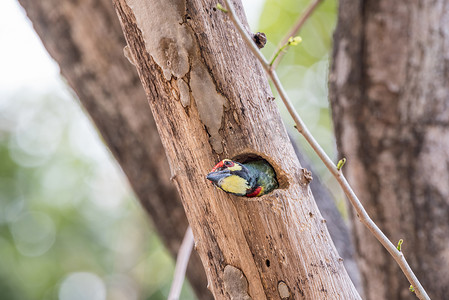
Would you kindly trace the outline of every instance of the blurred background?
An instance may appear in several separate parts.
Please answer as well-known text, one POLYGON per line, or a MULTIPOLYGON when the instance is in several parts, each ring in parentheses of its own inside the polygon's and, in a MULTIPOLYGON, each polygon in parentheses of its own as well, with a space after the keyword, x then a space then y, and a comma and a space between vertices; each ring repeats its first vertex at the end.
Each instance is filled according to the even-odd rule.
MULTIPOLYGON (((1 0, 0 5, 0 38, 2 45, 0 52, 0 298, 4 300, 17 299, 23 300, 32 299, 94 300, 109 299, 167 299, 175 263, 153 232, 150 221, 130 188, 126 178, 81 107, 76 97, 59 74, 58 65, 49 57, 19 4, 13 0, 1 0)), ((335 158, 335 148, 327 97, 327 78, 333 30, 336 22, 337 0, 327 0, 322 3, 307 22, 300 33, 303 41, 299 46, 291 47, 278 68, 278 74, 304 121, 330 156, 335 158)), ((244 0, 244 5, 252 31, 265 32, 269 41, 262 51, 269 60, 279 41, 311 1, 300 0, 268 1, 244 0)), ((332 191, 339 190, 308 147, 303 145, 317 171, 332 191)), ((287 127, 297 142, 302 144, 301 137, 293 130, 293 123, 280 102, 278 102, 287 127)), ((195 299, 192 291, 186 283, 180 299, 195 299)), ((341 193, 334 194, 341 212, 345 211, 341 193)))

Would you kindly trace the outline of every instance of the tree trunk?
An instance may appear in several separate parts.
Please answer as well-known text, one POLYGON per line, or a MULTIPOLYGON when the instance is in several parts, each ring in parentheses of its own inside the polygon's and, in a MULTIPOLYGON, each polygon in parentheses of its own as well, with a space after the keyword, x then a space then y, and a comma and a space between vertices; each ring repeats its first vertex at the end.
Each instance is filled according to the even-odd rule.
MULTIPOLYGON (((355 258, 355 250, 350 233, 349 227, 336 207, 333 197, 327 187, 323 184, 318 176, 313 175, 313 179, 310 184, 310 188, 314 196, 318 209, 329 225, 328 229, 333 242, 340 255, 344 260, 344 266, 359 293, 362 292, 361 276, 355 258)), ((313 167, 310 162, 294 143, 291 140, 300 164, 305 168, 311 171, 312 174, 316 174, 313 167)))
MULTIPOLYGON (((358 299, 358 295, 348 276, 327 232, 326 225, 317 209, 308 185, 310 178, 308 171, 300 168, 274 102, 269 100, 271 95, 266 78, 260 65, 250 53, 225 14, 215 9, 216 1, 167 1, 113 0, 134 61, 148 98, 171 168, 172 175, 179 191, 196 240, 196 247, 205 268, 211 290, 216 299, 285 299, 290 298, 325 299, 329 298, 358 299), (254 199, 233 196, 216 189, 204 177, 217 161, 226 157, 241 160, 262 157, 274 166, 281 187, 270 194, 254 199)), ((238 2, 238 11, 242 16, 242 8, 238 2)))
MULTIPOLYGON (((339 151, 348 161, 344 170, 372 218, 393 242, 404 239, 403 252, 432 299, 445 299, 449 293, 448 279, 449 275, 449 226, 449 106, 449 2, 441 0, 433 1, 355 1, 341 0, 338 24, 335 36, 332 71, 330 76, 333 116, 339 151)), ((411 299, 415 296, 407 290, 409 286, 399 269, 381 245, 373 238, 353 214, 355 243, 362 275, 366 299, 411 299)))
MULTIPOLYGON (((126 174, 138 198, 151 217, 155 228, 165 245, 175 258, 188 224, 177 192, 170 180, 169 168, 163 148, 143 90, 135 69, 123 55, 123 48, 126 44, 116 15, 110 0, 100 0, 92 1, 84 0, 70 1, 48 0, 18 0, 26 10, 27 14, 49 53, 59 64, 62 74, 76 93, 98 128, 112 152, 126 174)), ((206 288, 206 277, 198 255, 194 252, 188 268, 187 275, 199 299, 209 299, 213 296, 206 288)))

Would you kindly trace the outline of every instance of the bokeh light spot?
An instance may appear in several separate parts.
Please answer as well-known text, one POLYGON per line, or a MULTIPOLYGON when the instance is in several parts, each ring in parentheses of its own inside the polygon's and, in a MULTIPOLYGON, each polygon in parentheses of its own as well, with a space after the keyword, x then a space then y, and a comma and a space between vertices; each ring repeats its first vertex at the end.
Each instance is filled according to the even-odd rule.
POLYGON ((16 247, 21 254, 27 256, 40 256, 49 250, 55 242, 55 236, 56 232, 54 223, 48 215, 41 212, 25 212, 18 216, 19 217, 10 224, 10 229, 13 236, 16 247))
POLYGON ((77 273, 72 273, 67 276, 62 283, 59 290, 59 300, 102 300, 106 299, 106 288, 104 283, 102 279, 96 275, 92 273, 86 272, 75 272, 77 273))

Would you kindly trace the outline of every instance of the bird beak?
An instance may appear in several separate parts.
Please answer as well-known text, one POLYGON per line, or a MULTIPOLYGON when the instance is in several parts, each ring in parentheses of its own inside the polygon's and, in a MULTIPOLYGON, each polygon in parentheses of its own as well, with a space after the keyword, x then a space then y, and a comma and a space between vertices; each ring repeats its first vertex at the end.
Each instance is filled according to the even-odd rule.
POLYGON ((221 171, 217 171, 209 173, 206 177, 209 180, 215 184, 218 185, 221 180, 231 175, 229 171, 230 170, 223 170, 221 171))

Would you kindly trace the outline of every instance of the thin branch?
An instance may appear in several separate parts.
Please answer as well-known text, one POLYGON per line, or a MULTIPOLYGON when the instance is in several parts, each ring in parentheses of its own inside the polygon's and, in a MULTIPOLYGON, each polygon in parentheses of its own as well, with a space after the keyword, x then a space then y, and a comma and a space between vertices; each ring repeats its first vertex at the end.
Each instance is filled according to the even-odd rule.
POLYGON ((282 53, 286 52, 286 49, 290 46, 295 46, 301 42, 302 41, 301 37, 297 36, 295 37, 290 37, 284 45, 277 50, 274 55, 269 64, 270 64, 270 67, 273 68, 273 65, 276 61, 278 57, 282 53))
POLYGON ((180 296, 181 291, 185 276, 186 270, 190 257, 194 242, 193 234, 190 225, 187 229, 180 248, 178 253, 174 275, 173 281, 168 298, 168 300, 178 300, 180 296))
POLYGON ((304 13, 300 16, 287 34, 286 34, 278 45, 277 48, 274 52, 270 61, 273 61, 271 69, 276 69, 277 66, 285 53, 284 51, 280 51, 276 58, 274 57, 285 44, 287 44, 289 38, 297 35, 300 30, 305 23, 314 11, 323 0, 316 0, 310 4, 306 9, 304 13))
POLYGON ((311 134, 293 106, 282 85, 275 71, 270 66, 254 44, 250 37, 248 36, 237 18, 233 7, 229 0, 224 0, 228 10, 228 15, 238 30, 249 48, 260 62, 275 86, 283 102, 296 124, 296 128, 303 136, 338 182, 354 208, 360 220, 371 232, 390 254, 397 263, 407 278, 410 283, 414 288, 416 294, 419 299, 430 299, 423 287, 410 267, 403 254, 391 242, 371 219, 363 206, 344 176, 342 171, 337 169, 335 165, 311 134))

